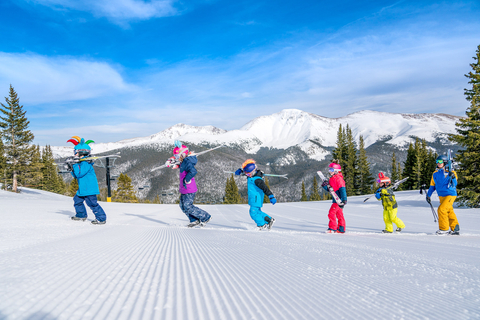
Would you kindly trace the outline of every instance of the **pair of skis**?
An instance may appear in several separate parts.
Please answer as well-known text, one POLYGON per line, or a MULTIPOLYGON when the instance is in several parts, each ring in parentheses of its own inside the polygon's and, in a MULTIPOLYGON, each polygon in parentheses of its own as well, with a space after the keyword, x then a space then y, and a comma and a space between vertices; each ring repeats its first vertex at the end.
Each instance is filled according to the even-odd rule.
MULTIPOLYGON (((396 181, 396 182, 387 188, 388 189, 392 189, 394 190, 398 188, 400 184, 406 181, 409 177, 406 177, 406 178, 396 181)), ((365 199, 364 202, 365 202, 375 195, 376 194, 374 194, 370 196, 365 199)))
MULTIPOLYGON (((167 161, 167 163, 163 165, 156 167, 150 170, 150 172, 151 172, 168 167, 172 167, 174 169, 179 167, 180 163, 177 159, 173 158, 175 157, 170 157, 167 161)), ((193 152, 193 151, 189 153, 189 156, 198 156, 204 154, 222 147, 224 147, 224 145, 222 145, 206 150, 197 153, 193 152)))

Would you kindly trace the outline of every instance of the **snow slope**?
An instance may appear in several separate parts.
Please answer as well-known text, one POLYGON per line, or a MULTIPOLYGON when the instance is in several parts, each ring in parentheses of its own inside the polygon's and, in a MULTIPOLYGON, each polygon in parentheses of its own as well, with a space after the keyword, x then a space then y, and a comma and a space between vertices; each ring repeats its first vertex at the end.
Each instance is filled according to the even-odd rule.
POLYGON ((71 198, 40 191, 24 189, 20 195, 0 191, 0 319, 337 319, 480 319, 480 213, 478 209, 456 209, 461 228, 461 236, 436 236, 432 234, 438 228, 422 195, 415 191, 397 193, 399 216, 408 225, 401 234, 380 234, 383 227, 381 204, 373 199, 363 204, 364 197, 350 197, 345 211, 347 234, 325 234, 329 202, 278 203, 265 205, 264 210, 277 219, 272 231, 257 232, 248 214, 248 205, 225 205, 201 206, 213 215, 212 222, 202 229, 186 229, 187 219, 176 205, 102 203, 108 217, 106 226, 94 226, 87 222, 73 222, 69 218, 74 212, 71 198))
MULTIPOLYGON (((238 130, 226 131, 212 126, 198 127, 182 124, 178 124, 151 136, 124 140, 110 143, 100 143, 92 145, 96 154, 122 148, 148 145, 158 147, 171 146, 175 138, 187 143, 218 145, 222 144, 238 146, 248 153, 256 153, 261 147, 284 149, 294 146, 299 146, 311 159, 322 160, 329 152, 317 145, 331 147, 336 145, 337 134, 340 124, 344 127, 348 124, 352 130, 353 137, 358 141, 360 134, 364 137, 366 147, 380 140, 386 139, 388 143, 398 146, 402 146, 412 141, 412 135, 432 142, 448 133, 455 133, 455 123, 459 117, 443 114, 404 114, 370 111, 361 111, 339 118, 328 118, 295 109, 286 109, 271 115, 255 118, 238 130)), ((72 152, 72 147, 52 147, 55 157, 63 157, 70 156, 72 152)))

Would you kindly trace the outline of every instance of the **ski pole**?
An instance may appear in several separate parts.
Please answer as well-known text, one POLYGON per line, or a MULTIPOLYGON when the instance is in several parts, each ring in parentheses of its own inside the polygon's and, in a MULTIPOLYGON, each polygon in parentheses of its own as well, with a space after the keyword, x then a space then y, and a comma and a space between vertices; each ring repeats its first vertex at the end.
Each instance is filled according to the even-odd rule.
POLYGON ((433 206, 430 201, 429 204, 431 208, 434 219, 434 222, 437 222, 438 218, 438 216, 434 208, 433 207, 433 206))

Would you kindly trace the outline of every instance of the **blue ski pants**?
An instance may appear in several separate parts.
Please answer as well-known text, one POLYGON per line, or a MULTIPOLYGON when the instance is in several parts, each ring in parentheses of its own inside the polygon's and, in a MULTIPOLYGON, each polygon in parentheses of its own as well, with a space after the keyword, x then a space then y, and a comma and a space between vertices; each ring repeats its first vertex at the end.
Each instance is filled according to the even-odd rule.
POLYGON ((250 206, 250 208, 249 212, 252 219, 254 220, 258 227, 265 225, 267 222, 265 219, 265 217, 269 217, 267 218, 271 219, 271 217, 265 213, 261 211, 261 207, 258 207, 250 206))
POLYGON ((190 193, 186 194, 181 194, 180 198, 180 202, 179 204, 181 209, 189 219, 190 222, 195 222, 193 221, 199 220, 202 222, 206 221, 210 219, 211 215, 205 211, 193 205, 196 193, 190 193))
POLYGON ((106 215, 102 207, 98 204, 96 195, 82 196, 75 195, 73 199, 74 201, 74 205, 77 218, 87 218, 87 213, 86 208, 83 201, 88 205, 94 214, 96 219, 99 221, 106 221, 106 215))

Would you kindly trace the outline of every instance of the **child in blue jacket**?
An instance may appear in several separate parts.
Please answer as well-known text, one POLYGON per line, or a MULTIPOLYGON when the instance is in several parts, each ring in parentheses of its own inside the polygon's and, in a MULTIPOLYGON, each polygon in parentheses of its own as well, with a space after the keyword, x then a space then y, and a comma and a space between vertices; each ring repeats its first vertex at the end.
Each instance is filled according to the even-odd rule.
MULTIPOLYGON (((92 224, 99 225, 106 223, 106 215, 103 209, 97 202, 97 195, 100 194, 97 180, 92 161, 79 161, 72 164, 70 168, 72 176, 77 179, 79 188, 73 199, 76 215, 71 217, 72 220, 77 221, 85 221, 87 218, 87 213, 84 202, 88 205, 94 214, 96 219, 91 222, 92 224)), ((85 139, 75 136, 68 141, 73 143, 75 145, 74 150, 76 159, 80 160, 90 155, 92 149, 88 144, 94 141, 90 140, 85 143, 85 139)))
POLYGON ((260 210, 263 205, 264 196, 267 195, 270 201, 273 205, 276 203, 276 199, 271 191, 265 183, 263 179, 263 172, 257 169, 254 159, 248 159, 243 163, 242 167, 235 172, 235 175, 239 175, 243 174, 247 176, 248 200, 248 204, 251 206, 249 211, 251 218, 256 222, 258 230, 267 229, 271 229, 275 221, 276 220, 260 210))

